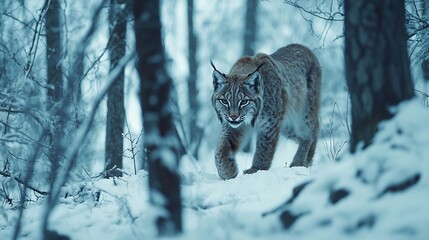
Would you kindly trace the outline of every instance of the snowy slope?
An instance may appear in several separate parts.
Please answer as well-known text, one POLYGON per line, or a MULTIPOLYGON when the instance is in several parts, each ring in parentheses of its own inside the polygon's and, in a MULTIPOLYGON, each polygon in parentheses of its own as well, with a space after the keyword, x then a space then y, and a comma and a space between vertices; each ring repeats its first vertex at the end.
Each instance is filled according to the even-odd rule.
POLYGON ((382 239, 427 239, 429 235, 429 209, 427 203, 429 196, 429 129, 426 124, 429 119, 429 109, 416 100, 412 100, 401 105, 395 118, 381 124, 381 129, 376 136, 372 145, 363 151, 358 152, 354 155, 345 156, 342 162, 327 168, 316 176, 312 180, 292 202, 284 205, 281 212, 287 213, 283 217, 289 220, 289 229, 291 234, 310 237, 315 235, 323 239, 343 239, 347 238, 382 239))
MULTIPOLYGON (((285 159, 290 159, 296 148, 294 144, 281 140, 272 169, 251 175, 240 175, 234 179, 226 181, 218 180, 210 152, 206 160, 196 163, 183 159, 181 169, 183 175, 182 190, 183 204, 184 234, 174 239, 284 239, 288 236, 303 239, 426 239, 429 234, 429 208, 427 202, 429 198, 429 129, 426 124, 429 119, 429 110, 416 100, 401 104, 397 115, 393 120, 383 123, 381 132, 377 134, 375 143, 365 150, 353 155, 345 155, 340 163, 321 164, 316 161, 315 166, 310 169, 300 168, 283 168, 285 159), (284 230, 280 218, 281 211, 287 211, 293 215, 304 214, 292 224, 288 230, 284 230), (312 180, 290 204, 282 205, 290 197, 294 186, 312 180), (404 191, 388 187, 400 184, 414 178, 414 183, 404 191), (348 195, 333 202, 331 193, 341 189, 347 191, 348 195), (262 215, 271 211, 266 217, 262 215), (273 212, 279 206, 283 207, 273 212)), ((61 199, 50 220, 50 227, 55 230, 74 239, 156 239, 156 232, 151 221, 154 211, 148 203, 147 173, 140 171, 137 175, 127 176, 121 179, 102 179, 64 187, 61 199)), ((25 212, 24 225, 21 239, 34 239, 38 231, 43 199, 40 199, 28 206, 25 212)), ((18 210, 10 208, 0 214, 0 236, 4 239, 10 239, 18 210)), ((251 155, 239 154, 240 168, 245 169, 251 163, 251 155)))

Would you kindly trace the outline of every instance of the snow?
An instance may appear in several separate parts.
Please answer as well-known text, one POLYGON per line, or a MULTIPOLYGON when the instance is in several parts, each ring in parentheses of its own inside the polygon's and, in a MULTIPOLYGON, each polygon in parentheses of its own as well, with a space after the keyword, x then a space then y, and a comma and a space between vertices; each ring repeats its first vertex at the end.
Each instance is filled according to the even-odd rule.
MULTIPOLYGON (((311 168, 284 168, 284 160, 291 158, 296 148, 295 144, 282 139, 274 160, 274 165, 269 171, 262 171, 249 175, 239 175, 235 179, 224 181, 218 178, 212 159, 213 153, 209 151, 198 163, 184 157, 181 163, 184 234, 168 239, 282 239, 286 237, 304 239, 425 239, 429 233, 429 209, 427 205, 429 181, 429 144, 427 123, 429 112, 418 100, 412 100, 400 105, 394 119, 384 122, 372 145, 354 154, 345 154, 340 163, 319 161, 321 156, 316 157, 315 165, 311 168), (279 216, 281 211, 275 209, 280 206, 280 210, 289 210, 293 213, 305 213, 288 230, 283 229, 279 216), (416 184, 403 191, 397 192, 384 192, 390 185, 399 183, 417 174, 421 177, 416 184), (294 187, 311 179, 311 181, 290 205, 283 205, 290 196, 294 187), (332 190, 345 189, 350 194, 333 205, 329 195, 332 190)), ((144 171, 140 171, 135 175, 128 175, 121 178, 103 179, 67 185, 63 188, 59 203, 55 208, 49 222, 49 228, 74 239, 154 239, 157 235, 153 222, 154 216, 163 213, 149 205, 148 174, 144 171)), ((20 239, 34 239, 42 212, 43 198, 28 205, 25 214, 22 234, 20 239)), ((17 210, 12 207, 0 213, 0 235, 6 239, 10 238, 17 215, 17 210)), ((246 169, 251 164, 251 154, 238 154, 240 170, 246 169)))
POLYGON ((425 123, 429 118, 429 110, 416 100, 402 104, 395 118, 382 124, 381 130, 374 139, 374 143, 366 149, 354 154, 345 156, 341 163, 333 165, 317 175, 292 204, 284 207, 295 214, 306 213, 290 229, 291 233, 309 236, 319 235, 323 239, 340 239, 361 237, 373 239, 425 239, 428 233, 427 225, 429 218, 425 201, 429 196, 427 191, 429 170, 428 130, 425 123), (328 202, 330 192, 337 189, 346 189, 350 194, 335 205, 328 202), (410 179, 416 180, 415 176, 419 176, 415 185, 403 191, 386 191, 390 186, 399 184, 410 179))

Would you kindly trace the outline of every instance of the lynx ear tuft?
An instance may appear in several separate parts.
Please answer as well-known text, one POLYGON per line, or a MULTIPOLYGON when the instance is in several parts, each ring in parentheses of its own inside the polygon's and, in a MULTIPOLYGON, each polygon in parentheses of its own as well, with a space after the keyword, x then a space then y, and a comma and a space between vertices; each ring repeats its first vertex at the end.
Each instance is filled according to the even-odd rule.
POLYGON ((214 91, 217 91, 226 81, 226 75, 221 72, 217 70, 212 61, 211 60, 211 64, 214 70, 213 71, 213 85, 214 91))

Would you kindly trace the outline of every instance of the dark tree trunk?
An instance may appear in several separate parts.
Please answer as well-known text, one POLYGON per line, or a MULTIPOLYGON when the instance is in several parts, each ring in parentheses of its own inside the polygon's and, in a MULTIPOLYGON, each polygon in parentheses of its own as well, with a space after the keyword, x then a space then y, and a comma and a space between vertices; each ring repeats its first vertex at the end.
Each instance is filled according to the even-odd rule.
POLYGON ((53 124, 52 125, 53 127, 49 133, 49 143, 51 147, 49 158, 51 165, 51 174, 50 179, 52 183, 56 176, 59 165, 61 152, 62 147, 59 142, 64 133, 65 121, 64 110, 59 108, 59 104, 58 104, 64 95, 64 89, 62 65, 62 37, 61 35, 62 29, 60 13, 61 15, 61 8, 59 0, 50 0, 48 8, 45 18, 46 43, 47 65, 47 82, 48 86, 47 95, 47 108, 50 112, 53 124))
POLYGON ((192 153, 198 160, 198 152, 199 146, 201 142, 202 136, 202 129, 198 126, 197 121, 199 110, 200 108, 198 99, 197 80, 197 71, 198 67, 197 60, 197 41, 194 30, 194 20, 193 16, 194 12, 194 0, 187 0, 187 10, 188 32, 188 58, 189 70, 188 87, 189 117, 189 140, 192 153))
MULTIPOLYGON (((107 114, 105 151, 106 177, 121 176, 123 149, 123 132, 125 115, 124 102, 124 71, 122 71, 108 93, 107 100, 107 114)), ((110 0, 109 16, 109 20, 111 40, 109 46, 110 70, 114 69, 117 65, 120 59, 124 58, 126 47, 127 9, 126 0, 110 0)))
POLYGON ((48 96, 48 107, 52 106, 52 104, 57 103, 61 98, 63 94, 62 65, 62 56, 61 23, 60 13, 61 14, 60 4, 58 0, 51 0, 45 18, 46 24, 45 29, 46 27, 47 65, 47 82, 49 86, 47 94, 48 96))
MULTIPOLYGON (((255 48, 257 33, 257 12, 259 0, 247 0, 246 4, 245 23, 244 37, 243 54, 245 56, 253 56, 255 53, 255 48)), ((243 148, 243 152, 251 152, 252 148, 251 145, 253 136, 252 135, 247 138, 243 148)))
POLYGON ((80 125, 83 119, 82 118, 82 81, 84 77, 84 57, 86 56, 82 55, 84 56, 75 56, 74 59, 74 64, 76 64, 75 70, 76 71, 72 73, 73 75, 74 76, 68 79, 74 82, 69 83, 70 89, 67 90, 72 91, 73 91, 72 100, 74 104, 74 116, 76 124, 76 127, 80 125))
POLYGON ((368 146, 371 142, 380 121, 392 118, 391 108, 404 100, 409 99, 413 96, 413 83, 411 79, 407 49, 404 14, 405 10, 404 0, 346 0, 344 4, 345 20, 345 59, 346 77, 352 105, 352 123, 351 152, 356 152, 359 143, 363 143, 363 147, 368 146))
POLYGON ((259 0, 247 0, 246 6, 245 27, 244 36, 244 40, 243 55, 247 55, 252 56, 255 54, 255 47, 257 32, 257 12, 258 4, 259 0))
POLYGON ((136 44, 136 49, 138 56, 137 70, 141 79, 140 90, 140 96, 142 108, 145 134, 144 138, 146 147, 146 157, 148 161, 149 169, 149 176, 150 198, 151 202, 154 206, 162 209, 165 213, 156 217, 156 224, 160 235, 176 234, 182 231, 181 210, 180 179, 177 171, 179 158, 178 153, 179 145, 179 141, 174 128, 172 115, 172 100, 171 91, 173 83, 165 68, 165 59, 162 41, 160 11, 160 0, 153 0, 151 1, 135 1, 134 9, 136 44))

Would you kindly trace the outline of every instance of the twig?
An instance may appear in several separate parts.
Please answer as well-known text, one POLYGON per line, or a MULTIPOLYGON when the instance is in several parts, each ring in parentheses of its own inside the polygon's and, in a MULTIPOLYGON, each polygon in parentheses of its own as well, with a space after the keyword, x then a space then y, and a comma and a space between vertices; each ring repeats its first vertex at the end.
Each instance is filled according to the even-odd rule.
POLYGON ((415 91, 421 94, 424 99, 424 104, 427 106, 429 106, 429 94, 426 93, 420 90, 416 89, 415 90, 415 91))
POLYGON ((26 67, 27 71, 25 75, 27 78, 31 71, 37 54, 36 53, 38 48, 40 35, 42 30, 43 24, 43 19, 44 19, 47 12, 50 4, 50 0, 46 0, 42 8, 41 15, 40 13, 39 18, 36 22, 36 25, 31 46, 29 50, 29 58, 26 67), (33 57, 30 55, 32 55, 33 47, 34 49, 33 57))
POLYGON ((137 155, 140 151, 136 148, 138 148, 138 144, 142 135, 143 135, 143 127, 140 133, 137 137, 133 139, 132 136, 127 118, 125 115, 125 120, 127 131, 127 133, 123 136, 129 141, 130 145, 130 148, 127 148, 123 153, 124 157, 129 158, 133 160, 134 173, 135 175, 137 174, 136 159, 137 155), (126 156, 124 152, 128 151, 131 153, 131 157, 126 156))
POLYGON ((13 177, 10 173, 6 172, 0 170, 0 175, 3 175, 5 177, 10 177, 14 179, 19 183, 25 186, 29 189, 33 190, 33 191, 38 193, 42 195, 46 195, 50 193, 49 192, 40 190, 32 186, 28 183, 27 183, 23 180, 18 177, 14 176, 13 177))
MULTIPOLYGON (((334 161, 339 161, 338 157, 342 151, 344 146, 348 143, 349 139, 343 140, 339 142, 337 142, 335 137, 334 134, 334 128, 335 111, 337 110, 340 116, 342 115, 337 103, 335 102, 332 108, 331 115, 328 121, 329 121, 329 125, 327 127, 322 120, 323 129, 328 128, 329 128, 329 140, 324 139, 324 146, 325 154, 327 155, 328 159, 330 159, 334 161)), ((341 118, 341 120, 342 126, 347 125, 345 126, 348 130, 348 124, 347 122, 348 116, 346 113, 345 119, 346 117, 346 121, 345 124, 341 118)))
POLYGON ((284 3, 294 7, 298 9, 302 12, 304 12, 308 14, 326 21, 343 21, 344 19, 344 14, 341 12, 334 12, 333 15, 331 11, 328 15, 328 13, 321 11, 319 7, 318 6, 318 11, 315 11, 309 10, 296 2, 285 0, 284 3), (342 17, 337 18, 336 16, 338 15, 342 17))

